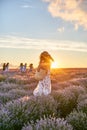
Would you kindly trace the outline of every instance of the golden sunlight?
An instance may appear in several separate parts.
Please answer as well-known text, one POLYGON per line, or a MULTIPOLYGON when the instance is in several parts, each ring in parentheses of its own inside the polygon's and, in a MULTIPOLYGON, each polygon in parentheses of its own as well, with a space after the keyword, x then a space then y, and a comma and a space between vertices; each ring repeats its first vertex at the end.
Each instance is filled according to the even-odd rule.
POLYGON ((57 62, 52 62, 51 67, 52 68, 59 68, 59 66, 57 62))

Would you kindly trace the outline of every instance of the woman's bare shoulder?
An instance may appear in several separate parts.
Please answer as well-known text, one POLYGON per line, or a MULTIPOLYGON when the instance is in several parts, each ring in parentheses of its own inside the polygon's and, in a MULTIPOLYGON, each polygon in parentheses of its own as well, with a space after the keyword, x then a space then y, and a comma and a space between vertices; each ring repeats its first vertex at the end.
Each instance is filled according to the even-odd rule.
POLYGON ((50 65, 47 63, 41 63, 39 66, 40 68, 48 70, 46 69, 49 69, 50 65))

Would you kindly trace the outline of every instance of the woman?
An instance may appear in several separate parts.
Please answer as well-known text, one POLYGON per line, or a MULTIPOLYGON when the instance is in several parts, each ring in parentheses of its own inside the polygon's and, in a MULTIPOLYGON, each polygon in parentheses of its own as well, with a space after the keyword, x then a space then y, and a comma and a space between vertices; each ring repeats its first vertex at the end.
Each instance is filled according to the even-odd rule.
POLYGON ((45 51, 41 53, 40 58, 39 67, 38 65, 37 71, 41 71, 39 70, 42 69, 46 71, 46 77, 45 75, 44 79, 40 80, 36 88, 33 92, 34 96, 36 96, 47 95, 51 93, 51 87, 50 72, 51 62, 54 61, 50 54, 46 51, 45 51))

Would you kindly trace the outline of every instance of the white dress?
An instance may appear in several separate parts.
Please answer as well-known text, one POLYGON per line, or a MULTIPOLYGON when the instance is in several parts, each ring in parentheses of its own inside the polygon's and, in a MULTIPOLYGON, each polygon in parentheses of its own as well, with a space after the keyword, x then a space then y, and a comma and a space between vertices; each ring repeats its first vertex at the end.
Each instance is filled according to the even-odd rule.
POLYGON ((48 73, 43 80, 40 80, 37 86, 33 92, 34 96, 36 96, 47 95, 51 93, 51 86, 50 73, 48 71, 48 73))

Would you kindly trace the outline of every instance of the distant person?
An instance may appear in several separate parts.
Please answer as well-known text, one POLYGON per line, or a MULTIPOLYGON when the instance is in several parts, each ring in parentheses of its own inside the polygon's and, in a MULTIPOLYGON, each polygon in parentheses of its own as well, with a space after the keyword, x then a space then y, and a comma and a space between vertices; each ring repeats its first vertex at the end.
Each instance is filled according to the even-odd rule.
POLYGON ((26 72, 27 63, 26 62, 24 66, 23 64, 23 72, 26 72))
POLYGON ((32 72, 33 70, 33 66, 32 62, 29 66, 29 72, 32 72))
POLYGON ((5 71, 8 72, 9 70, 9 61, 5 66, 5 71))
POLYGON ((51 93, 51 86, 50 73, 50 69, 52 61, 54 61, 50 54, 46 51, 45 51, 41 53, 40 56, 40 61, 37 69, 37 73, 38 71, 40 75, 41 70, 43 72, 45 72, 45 74, 44 78, 39 80, 39 82, 37 86, 33 92, 34 96, 36 96, 47 95, 51 93))
POLYGON ((23 72, 23 63, 20 63, 20 72, 23 72))
POLYGON ((5 71, 6 67, 6 63, 3 63, 3 71, 5 71))

